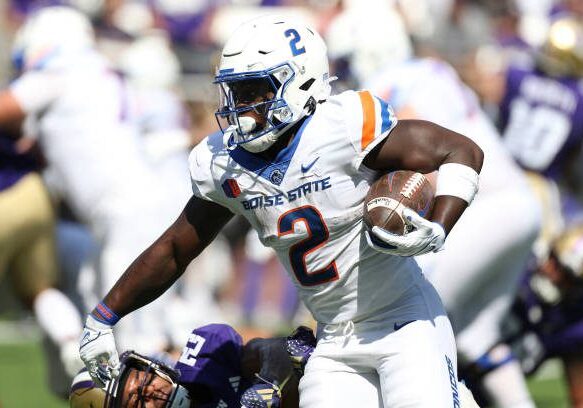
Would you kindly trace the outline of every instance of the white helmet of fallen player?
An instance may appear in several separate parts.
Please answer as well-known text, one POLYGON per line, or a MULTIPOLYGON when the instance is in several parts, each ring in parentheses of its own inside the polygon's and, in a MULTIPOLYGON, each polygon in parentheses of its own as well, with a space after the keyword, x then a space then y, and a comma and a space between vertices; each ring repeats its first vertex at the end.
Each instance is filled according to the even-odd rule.
POLYGON ((70 56, 90 48, 94 45, 94 32, 90 21, 84 14, 70 7, 62 6, 52 6, 42 8, 31 14, 20 29, 16 33, 12 49, 12 60, 15 70, 23 71, 43 68, 57 57, 70 56))
POLYGON ((268 15, 253 19, 243 24, 232 34, 223 49, 215 81, 220 87, 220 103, 216 115, 218 122, 228 139, 228 147, 240 145, 250 152, 260 152, 267 149, 287 130, 301 119, 314 111, 318 102, 326 100, 330 94, 329 73, 326 45, 317 31, 300 22, 281 16, 268 15), (250 115, 249 111, 254 111, 254 115, 250 115))

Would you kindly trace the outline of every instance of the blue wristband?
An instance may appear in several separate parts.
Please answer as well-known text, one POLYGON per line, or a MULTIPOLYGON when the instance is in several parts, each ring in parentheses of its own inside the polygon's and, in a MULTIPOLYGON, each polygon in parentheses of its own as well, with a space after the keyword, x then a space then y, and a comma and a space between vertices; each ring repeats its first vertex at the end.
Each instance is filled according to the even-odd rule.
POLYGON ((99 321, 103 323, 107 324, 111 326, 115 325, 120 319, 102 300, 95 308, 92 312, 92 315, 99 321))

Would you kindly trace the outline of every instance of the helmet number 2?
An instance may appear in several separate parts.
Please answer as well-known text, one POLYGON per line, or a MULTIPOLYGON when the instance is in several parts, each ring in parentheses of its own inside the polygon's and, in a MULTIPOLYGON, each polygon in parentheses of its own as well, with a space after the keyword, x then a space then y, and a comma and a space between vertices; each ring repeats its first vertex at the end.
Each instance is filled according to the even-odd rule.
POLYGON ((281 236, 294 233, 294 227, 295 223, 300 222, 304 223, 308 236, 304 239, 291 246, 289 250, 289 258, 291 266, 295 276, 300 284, 304 286, 312 286, 336 280, 338 277, 335 261, 330 262, 327 266, 319 270, 308 272, 306 257, 311 253, 325 244, 329 237, 329 231, 319 211, 313 206, 308 205, 293 209, 281 215, 278 222, 278 235, 281 236))
POLYGON ((286 38, 291 38, 291 39, 289 43, 291 51, 293 56, 301 55, 301 54, 305 53, 305 47, 298 48, 298 42, 301 41, 301 37, 299 33, 294 29, 289 29, 285 31, 285 33, 286 38))

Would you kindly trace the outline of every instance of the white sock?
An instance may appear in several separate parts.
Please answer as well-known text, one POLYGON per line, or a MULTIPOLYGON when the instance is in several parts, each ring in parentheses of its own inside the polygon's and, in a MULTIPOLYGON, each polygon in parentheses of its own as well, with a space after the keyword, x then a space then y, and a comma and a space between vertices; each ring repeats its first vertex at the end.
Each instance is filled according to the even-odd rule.
POLYGON ((44 290, 34 299, 33 310, 38 323, 41 328, 56 345, 62 346, 73 339, 77 341, 81 333, 83 326, 81 319, 77 310, 71 301, 61 292, 55 289, 50 288, 44 290))
POLYGON ((487 374, 483 377, 483 385, 486 391, 490 396, 495 407, 508 408, 536 408, 526 384, 525 379, 519 364, 517 360, 512 360, 497 368, 487 374))

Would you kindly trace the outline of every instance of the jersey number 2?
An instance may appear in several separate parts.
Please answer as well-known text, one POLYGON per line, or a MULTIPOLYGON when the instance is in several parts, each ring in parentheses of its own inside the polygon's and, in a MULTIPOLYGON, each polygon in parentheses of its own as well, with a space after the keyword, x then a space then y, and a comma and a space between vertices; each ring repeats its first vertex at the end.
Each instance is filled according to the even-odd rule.
POLYGON ((289 43, 291 51, 293 56, 296 56, 305 53, 305 47, 297 48, 298 43, 301 39, 300 34, 294 29, 289 29, 285 31, 285 33, 286 38, 292 37, 289 43))
POLYGON ((304 286, 313 286, 338 279, 338 274, 334 260, 324 268, 309 273, 307 269, 306 256, 326 243, 329 237, 328 229, 319 211, 314 206, 302 206, 289 211, 281 215, 278 222, 278 235, 281 236, 294 233, 294 226, 296 222, 301 222, 305 223, 307 229, 308 237, 291 246, 289 250, 289 257, 292 269, 298 281, 304 286))

